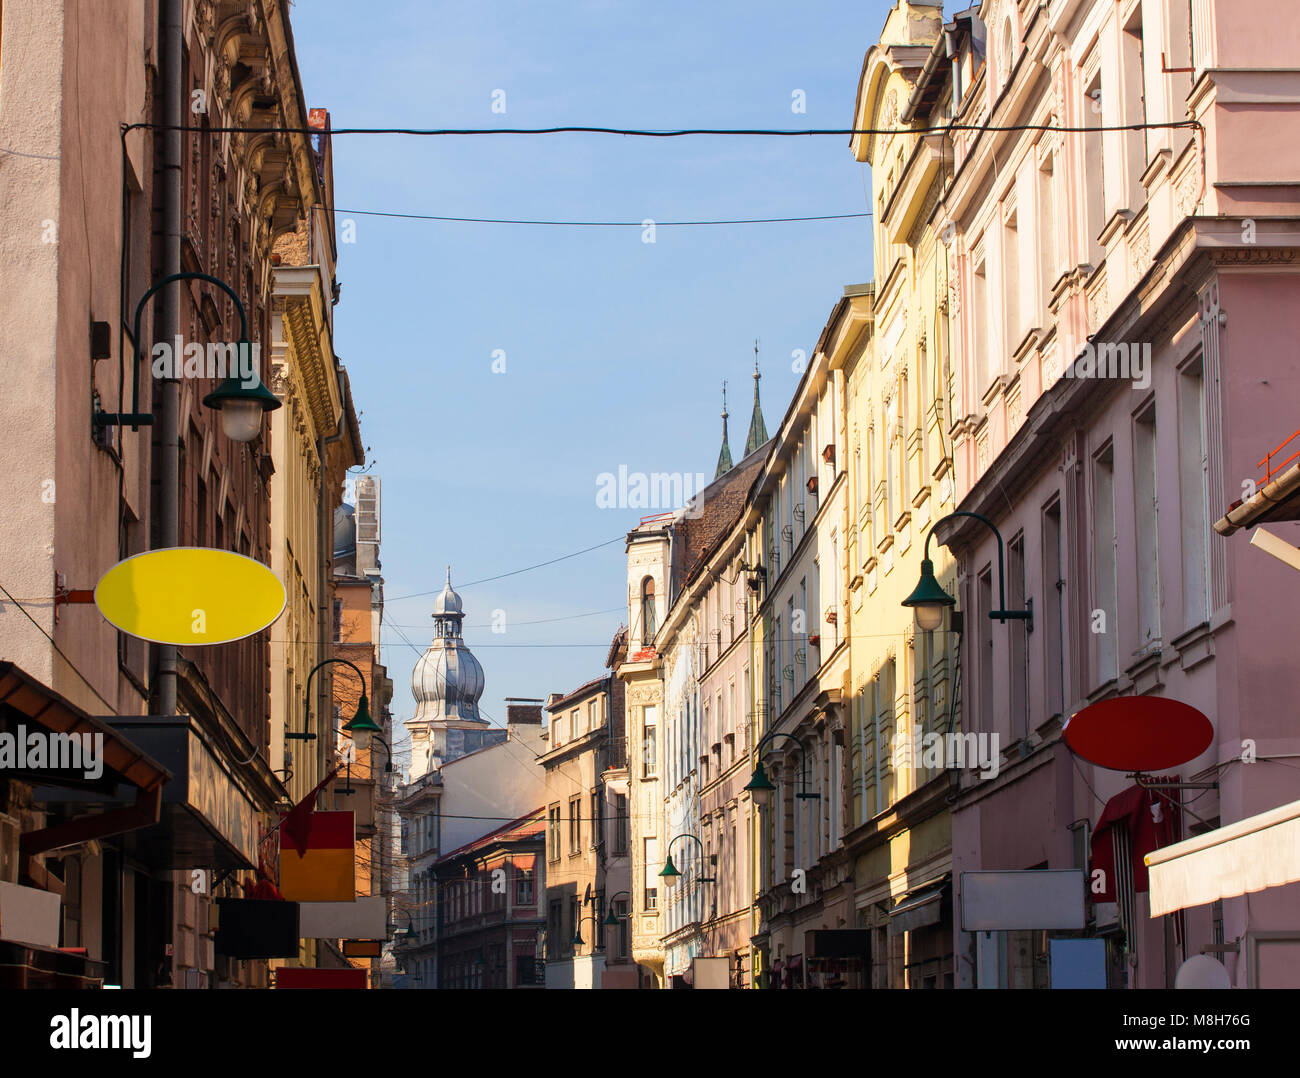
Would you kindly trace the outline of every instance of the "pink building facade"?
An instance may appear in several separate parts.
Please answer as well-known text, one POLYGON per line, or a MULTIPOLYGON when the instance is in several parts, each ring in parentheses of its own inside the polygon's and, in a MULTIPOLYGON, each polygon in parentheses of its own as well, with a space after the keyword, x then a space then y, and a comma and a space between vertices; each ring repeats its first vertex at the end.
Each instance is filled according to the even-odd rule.
MULTIPOLYGON (((898 182, 937 159, 949 178, 932 213, 948 245, 954 381, 950 421, 959 509, 989 517, 1007 545, 1003 580, 994 533, 971 517, 940 524, 935 534, 959 559, 958 602, 966 617, 960 668, 963 731, 998 735, 1003 765, 994 779, 963 771, 952 815, 954 907, 961 909, 964 871, 1077 869, 1093 880, 1092 838, 1105 806, 1136 779, 1082 761, 1062 741, 1062 726, 1084 706, 1118 696, 1163 696, 1193 705, 1211 720, 1216 734, 1207 751, 1161 778, 1199 785, 1150 795, 1186 838, 1300 798, 1300 774, 1284 758, 1300 752, 1300 732, 1291 702, 1293 644, 1300 617, 1287 601, 1294 570, 1210 529, 1260 472, 1257 459, 1294 430, 1299 364, 1300 108, 1300 11, 1249 0, 1057 0, 1040 4, 989 0, 944 25, 899 122, 935 130, 916 140, 898 182), (1005 587, 1005 609, 1033 608, 1033 622, 992 620, 1005 587)), ((1106 940, 1106 982, 1112 987, 1170 987, 1185 959, 1206 952, 1221 959, 1236 987, 1300 985, 1300 887, 1293 884, 1152 919, 1139 872, 1115 893, 1090 894, 1079 936, 1106 940)), ((1047 987, 1052 977, 1047 931, 966 932, 956 919, 957 986, 1047 987)))

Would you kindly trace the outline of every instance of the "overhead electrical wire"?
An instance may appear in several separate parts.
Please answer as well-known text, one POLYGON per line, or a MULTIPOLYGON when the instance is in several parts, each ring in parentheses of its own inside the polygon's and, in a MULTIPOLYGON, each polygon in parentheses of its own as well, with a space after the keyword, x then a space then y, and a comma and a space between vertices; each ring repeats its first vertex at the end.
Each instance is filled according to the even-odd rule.
POLYGON ((429 128, 383 127, 322 128, 279 126, 222 126, 172 125, 141 121, 120 125, 123 134, 135 129, 167 130, 208 134, 299 134, 310 137, 356 135, 395 135, 423 137, 515 135, 594 134, 652 138, 671 138, 697 136, 771 137, 884 136, 964 131, 981 132, 1012 132, 1049 131, 1063 133, 1089 133, 1101 131, 1141 131, 1151 129, 1200 128, 1199 120, 1187 120, 1114 125, 1074 126, 1051 124, 1021 124, 1001 125, 952 123, 901 127, 784 129, 776 128, 690 128, 668 129, 622 128, 585 125, 566 125, 532 128, 429 128))
MULTIPOLYGON (((464 217, 325 207, 319 207, 325 212, 340 215, 358 215, 442 222, 577 227, 613 227, 644 228, 650 219, 629 221, 593 220, 508 219, 500 218, 464 217)), ((652 220, 656 228, 698 226, 720 226, 823 221, 873 217, 872 213, 853 212, 821 215, 758 218, 684 220, 652 220)))
MULTIPOLYGON (((564 561, 618 542, 626 542, 627 533, 621 533, 619 536, 577 551, 518 569, 456 585, 458 590, 510 577, 564 561)), ((386 604, 413 598, 439 594, 442 588, 394 597, 388 597, 384 600, 386 604)))

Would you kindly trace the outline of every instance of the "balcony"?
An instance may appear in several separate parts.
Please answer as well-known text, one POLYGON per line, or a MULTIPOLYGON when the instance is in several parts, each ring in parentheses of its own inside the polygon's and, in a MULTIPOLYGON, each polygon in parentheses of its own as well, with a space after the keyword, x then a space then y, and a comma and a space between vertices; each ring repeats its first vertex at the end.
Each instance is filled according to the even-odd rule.
POLYGON ((611 737, 606 739, 602 748, 602 770, 622 770, 627 768, 628 757, 627 752, 627 739, 623 737, 611 737))

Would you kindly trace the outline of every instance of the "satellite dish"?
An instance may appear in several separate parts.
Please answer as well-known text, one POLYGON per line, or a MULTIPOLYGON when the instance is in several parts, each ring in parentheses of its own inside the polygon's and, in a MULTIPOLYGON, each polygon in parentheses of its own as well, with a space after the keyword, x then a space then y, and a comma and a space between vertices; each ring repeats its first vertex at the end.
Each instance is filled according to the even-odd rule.
POLYGON ((1177 973, 1174 988, 1179 989, 1228 989, 1232 987, 1230 977, 1223 963, 1208 955, 1202 954, 1191 957, 1182 964, 1177 973))
POLYGON ((1062 733, 1069 748, 1079 757, 1107 769, 1126 772, 1156 772, 1176 767, 1196 758, 1210 746, 1214 737, 1214 727, 1205 715, 1190 705, 1170 698, 1149 696, 1128 696, 1109 699, 1089 706, 1074 714, 1066 723, 1062 733))

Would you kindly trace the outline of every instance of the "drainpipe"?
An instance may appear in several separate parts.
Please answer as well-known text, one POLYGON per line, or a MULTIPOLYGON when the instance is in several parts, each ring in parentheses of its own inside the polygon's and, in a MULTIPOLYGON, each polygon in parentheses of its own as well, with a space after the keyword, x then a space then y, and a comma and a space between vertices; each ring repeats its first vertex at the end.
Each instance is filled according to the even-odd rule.
MULTIPOLYGON (((161 132, 161 165, 163 250, 161 276, 181 273, 180 245, 181 237, 182 132, 178 129, 183 122, 182 0, 160 0, 160 33, 159 50, 163 108, 162 121, 168 127, 161 132)), ((167 548, 179 545, 179 501, 178 382, 169 378, 160 383, 161 402, 159 490, 157 511, 159 522, 158 547, 167 548)), ((158 650, 158 706, 163 715, 175 714, 177 705, 177 646, 161 645, 158 650)), ((167 287, 158 297, 162 305, 161 340, 174 341, 180 332, 180 294, 176 287, 167 287)))

